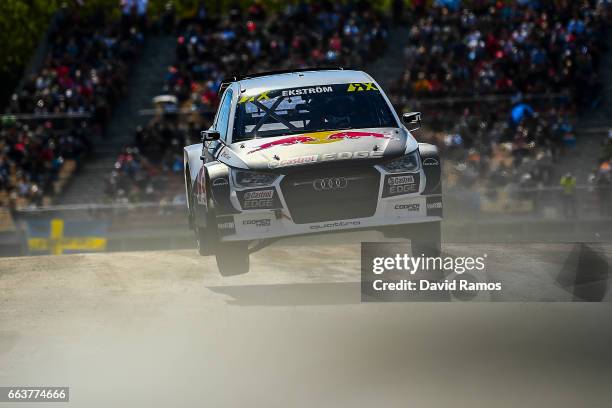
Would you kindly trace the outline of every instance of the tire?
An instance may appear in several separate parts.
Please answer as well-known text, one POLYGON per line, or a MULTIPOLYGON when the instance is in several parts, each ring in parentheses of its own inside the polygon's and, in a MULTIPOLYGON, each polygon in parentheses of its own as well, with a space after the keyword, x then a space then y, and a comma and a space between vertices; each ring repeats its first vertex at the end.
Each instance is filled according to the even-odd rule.
MULTIPOLYGON (((188 202, 188 217, 189 229, 195 231, 196 227, 195 216, 193 212, 194 205, 195 205, 193 197, 192 190, 190 172, 189 166, 186 166, 185 171, 185 181, 186 195, 188 202)), ((197 241, 197 236, 196 239, 197 241)))
POLYGON ((411 243, 412 257, 417 257, 423 255, 426 257, 438 257, 441 253, 441 222, 431 222, 419 226, 418 233, 412 234, 411 243))
POLYGON ((248 248, 248 242, 218 242, 217 249, 215 255, 217 264, 219 271, 222 276, 230 276, 244 274, 248 272, 250 267, 250 258, 248 248))
MULTIPOLYGON (((208 202, 206 216, 206 227, 198 226, 194 214, 190 212, 190 215, 193 219, 194 229, 198 252, 202 256, 208 256, 215 255, 217 264, 219 271, 222 276, 229 276, 243 274, 249 272, 250 263, 250 259, 248 247, 248 241, 230 242, 222 242, 219 238, 214 202, 209 199, 208 202)), ((189 196, 192 204, 191 208, 195 208, 195 201, 192 193, 189 196)))
MULTIPOLYGON (((217 228, 216 227, 216 219, 214 213, 214 206, 211 200, 208 202, 206 218, 207 218, 206 227, 197 226, 196 216, 194 212, 197 204, 190 188, 188 186, 188 191, 190 203, 190 209, 189 213, 190 223, 192 223, 196 241, 198 252, 201 256, 209 256, 214 254, 219 241, 217 228)), ((190 186, 191 181, 189 179, 189 186, 190 186)))
POLYGON ((194 230, 197 244, 198 252, 201 256, 209 256, 215 254, 215 250, 218 245, 218 239, 217 232, 215 228, 208 227, 204 228, 196 226, 194 230))

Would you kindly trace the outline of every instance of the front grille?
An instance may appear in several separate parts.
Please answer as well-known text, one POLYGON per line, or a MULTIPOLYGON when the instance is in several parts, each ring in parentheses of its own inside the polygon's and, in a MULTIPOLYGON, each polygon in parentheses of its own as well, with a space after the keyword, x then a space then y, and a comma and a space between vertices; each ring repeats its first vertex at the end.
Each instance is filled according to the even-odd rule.
POLYGON ((367 217, 372 216, 375 212, 378 199, 380 173, 370 166, 365 167, 306 170, 287 175, 281 183, 282 192, 293 220, 297 224, 367 217))

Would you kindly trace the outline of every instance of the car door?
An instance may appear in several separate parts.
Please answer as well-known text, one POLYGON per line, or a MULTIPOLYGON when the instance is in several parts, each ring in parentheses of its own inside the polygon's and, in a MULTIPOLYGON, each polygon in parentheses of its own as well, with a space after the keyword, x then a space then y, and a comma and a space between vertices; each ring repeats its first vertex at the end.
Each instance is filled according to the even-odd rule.
POLYGON ((228 88, 223 95, 218 112, 213 123, 212 129, 217 130, 220 135, 220 139, 215 141, 205 142, 205 162, 214 161, 223 147, 224 147, 228 136, 228 127, 230 118, 233 90, 228 88))

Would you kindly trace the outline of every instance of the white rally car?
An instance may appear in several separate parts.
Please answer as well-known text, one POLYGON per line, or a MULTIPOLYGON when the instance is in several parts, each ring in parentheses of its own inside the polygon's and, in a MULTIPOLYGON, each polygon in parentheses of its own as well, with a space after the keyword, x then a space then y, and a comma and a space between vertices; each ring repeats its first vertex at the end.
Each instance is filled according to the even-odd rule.
POLYGON ((325 69, 259 74, 224 82, 220 88, 221 101, 211 128, 202 132, 202 143, 184 147, 185 180, 190 227, 194 229, 200 255, 215 255, 222 275, 248 272, 250 252, 280 237, 354 229, 374 229, 383 231, 386 236, 411 238, 413 251, 433 256, 440 252, 440 224, 442 217, 442 202, 440 180, 440 160, 435 146, 418 143, 409 132, 420 128, 420 113, 404 113, 401 121, 386 96, 372 77, 362 71, 325 69))

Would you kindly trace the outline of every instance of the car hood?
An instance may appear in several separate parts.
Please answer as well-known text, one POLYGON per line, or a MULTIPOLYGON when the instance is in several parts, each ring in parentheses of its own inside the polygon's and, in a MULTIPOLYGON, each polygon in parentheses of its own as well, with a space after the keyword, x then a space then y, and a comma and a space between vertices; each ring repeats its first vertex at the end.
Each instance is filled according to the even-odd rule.
POLYGON ((403 128, 365 128, 359 129, 325 131, 255 139, 235 143, 223 149, 218 159, 223 162, 233 167, 247 168, 253 170, 267 170, 280 168, 308 166, 318 163, 324 163, 354 161, 367 159, 374 160, 382 160, 399 156, 407 152, 415 150, 418 146, 417 141, 403 128))

